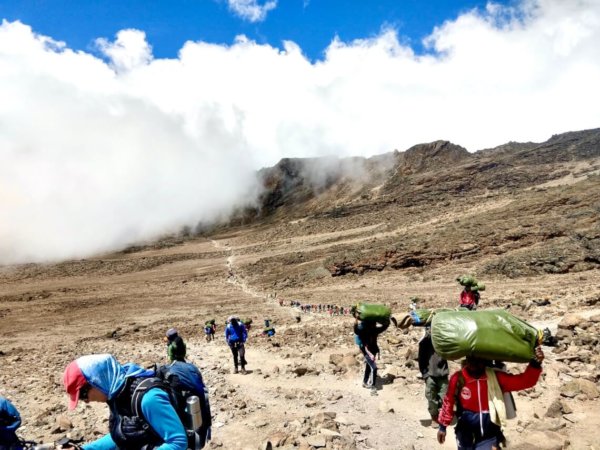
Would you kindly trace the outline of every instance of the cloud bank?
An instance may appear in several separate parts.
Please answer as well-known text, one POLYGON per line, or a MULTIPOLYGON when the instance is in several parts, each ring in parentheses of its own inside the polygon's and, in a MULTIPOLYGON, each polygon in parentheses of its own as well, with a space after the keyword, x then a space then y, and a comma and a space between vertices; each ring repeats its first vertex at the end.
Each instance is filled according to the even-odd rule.
POLYGON ((297 44, 284 41, 282 49, 257 44, 241 36, 229 46, 187 41, 176 59, 155 59, 142 30, 122 30, 113 41, 97 40, 98 54, 76 52, 18 22, 2 22, 0 32, 0 264, 84 257, 173 231, 180 227, 227 217, 234 207, 254 201, 258 189, 253 175, 258 168, 276 163, 281 157, 341 156, 368 156, 444 138, 473 150, 492 147, 510 141, 544 141, 553 133, 600 126, 600 57, 600 0, 528 0, 512 8, 490 4, 485 11, 471 11, 434 29, 425 42, 430 52, 419 56, 401 42, 394 29, 371 38, 346 43, 334 38, 321 61, 308 61, 297 44))

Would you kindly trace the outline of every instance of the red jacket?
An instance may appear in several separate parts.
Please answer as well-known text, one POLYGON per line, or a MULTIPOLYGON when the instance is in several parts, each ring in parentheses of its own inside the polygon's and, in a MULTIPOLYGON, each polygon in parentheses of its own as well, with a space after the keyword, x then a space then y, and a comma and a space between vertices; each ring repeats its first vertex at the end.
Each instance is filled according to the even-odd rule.
MULTIPOLYGON (((487 377, 485 372, 481 378, 473 378, 464 367, 462 370, 454 373, 450 379, 447 391, 438 419, 440 425, 447 426, 451 423, 454 415, 455 396, 460 372, 464 378, 464 385, 461 390, 459 398, 462 409, 474 412, 488 412, 488 396, 487 377)), ((503 372, 496 372, 497 379, 502 392, 516 391, 530 388, 536 384, 543 369, 534 367, 530 364, 524 372, 520 374, 514 375, 503 372)))
POLYGON ((468 306, 477 305, 478 303, 478 294, 474 291, 470 290, 470 291, 463 290, 460 294, 460 304, 461 306, 465 305, 468 306))

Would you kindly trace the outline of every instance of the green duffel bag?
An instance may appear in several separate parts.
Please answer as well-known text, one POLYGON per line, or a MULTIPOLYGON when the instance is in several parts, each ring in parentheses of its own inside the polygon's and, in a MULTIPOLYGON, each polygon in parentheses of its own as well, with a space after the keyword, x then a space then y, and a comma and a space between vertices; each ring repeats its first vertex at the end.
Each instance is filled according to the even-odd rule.
POLYGON ((471 287, 471 291, 472 290, 476 292, 480 292, 485 291, 485 284, 481 282, 478 282, 477 284, 471 287))
POLYGON ((535 327, 503 310, 486 310, 474 311, 459 311, 438 312, 432 319, 432 340, 435 351, 445 359, 454 360, 469 356, 508 362, 529 362, 534 355, 534 350, 539 338, 539 332, 535 327))
POLYGON ((358 312, 360 320, 368 320, 385 322, 390 320, 391 310, 388 306, 379 304, 371 304, 361 303, 356 305, 356 311, 358 312))
POLYGON ((465 286, 473 286, 477 285, 477 281, 474 276, 468 275, 463 275, 459 277, 456 280, 460 285, 465 286))

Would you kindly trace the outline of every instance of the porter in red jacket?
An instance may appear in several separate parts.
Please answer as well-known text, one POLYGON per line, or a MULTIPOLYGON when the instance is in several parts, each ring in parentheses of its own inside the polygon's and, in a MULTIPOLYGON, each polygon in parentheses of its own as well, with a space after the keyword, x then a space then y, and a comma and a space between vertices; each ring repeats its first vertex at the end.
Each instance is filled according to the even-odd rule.
MULTIPOLYGON (((501 427, 491 421, 488 405, 488 382, 486 372, 486 361, 475 358, 468 358, 465 367, 452 375, 438 420, 440 425, 438 433, 438 443, 444 443, 446 435, 446 428, 453 420, 455 403, 458 399, 457 414, 458 419, 455 430, 459 450, 484 450, 497 448, 502 437, 501 427)), ((542 371, 541 366, 544 356, 541 347, 536 347, 535 358, 530 363, 524 373, 513 375, 503 372, 496 372, 497 381, 502 392, 518 391, 532 387, 536 384, 542 371)))

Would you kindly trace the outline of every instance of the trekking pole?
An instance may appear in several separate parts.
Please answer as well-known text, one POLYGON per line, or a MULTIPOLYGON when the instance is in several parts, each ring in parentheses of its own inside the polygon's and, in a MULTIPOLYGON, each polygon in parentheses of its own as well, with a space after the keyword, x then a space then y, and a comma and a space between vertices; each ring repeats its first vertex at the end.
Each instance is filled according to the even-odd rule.
POLYGON ((81 440, 74 440, 67 437, 64 437, 55 442, 55 447, 61 449, 69 449, 73 448, 77 450, 81 450, 81 446, 79 444, 83 441, 81 440))

